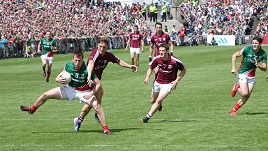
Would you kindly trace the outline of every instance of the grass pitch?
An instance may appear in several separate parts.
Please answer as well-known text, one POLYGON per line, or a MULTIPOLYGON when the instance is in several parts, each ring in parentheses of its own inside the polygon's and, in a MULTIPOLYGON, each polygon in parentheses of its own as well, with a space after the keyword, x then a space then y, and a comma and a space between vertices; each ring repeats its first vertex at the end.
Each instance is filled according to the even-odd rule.
MULTIPOLYGON (((148 46, 140 56, 141 64, 138 73, 134 73, 129 69, 120 67, 115 64, 109 64, 103 74, 102 82, 105 92, 102 106, 105 111, 109 128, 115 135, 109 136, 102 134, 101 125, 94 120, 93 112, 91 111, 83 123, 80 132, 73 132, 73 118, 79 114, 83 105, 75 101, 71 102, 56 100, 49 100, 32 115, 20 111, 19 105, 32 105, 40 94, 52 88, 61 86, 53 80, 68 61, 71 61, 72 54, 55 55, 50 83, 46 83, 41 74, 41 58, 32 58, 28 59, 22 58, 0 60, 0 90, 1 94, 0 99, 0 150, 36 150, 40 151, 45 150, 53 151, 64 150, 129 150, 133 151, 148 150, 177 150, 194 151, 207 150, 216 151, 227 150, 259 151, 268 150, 267 144, 268 136, 267 127, 268 123, 267 98, 268 83, 265 79, 267 72, 257 71, 257 83, 248 102, 237 112, 238 116, 233 117, 228 114, 239 98, 239 94, 233 99, 230 95, 230 91, 237 79, 231 72, 231 55, 244 46, 227 47, 200 46, 196 47, 175 47, 174 55, 180 58, 186 65, 187 72, 176 88, 163 102, 163 111, 155 113, 149 123, 141 123, 140 119, 146 115, 151 107, 149 100, 153 77, 148 85, 143 83, 148 66, 148 46)), ((121 49, 117 49, 112 52, 121 59, 129 63, 130 54, 121 49)), ((89 52, 85 52, 85 57, 88 58, 89 52)), ((263 48, 268 50, 268 46, 263 48)))

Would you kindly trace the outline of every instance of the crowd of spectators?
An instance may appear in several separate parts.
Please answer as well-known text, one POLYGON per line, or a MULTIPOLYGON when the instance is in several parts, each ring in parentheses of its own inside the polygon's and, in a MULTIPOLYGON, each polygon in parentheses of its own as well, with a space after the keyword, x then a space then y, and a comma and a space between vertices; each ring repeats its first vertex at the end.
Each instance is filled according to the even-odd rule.
MULTIPOLYGON (((260 21, 254 33, 254 35, 264 36, 264 35, 268 33, 268 10, 267 8, 263 10, 262 9, 259 15, 257 17, 258 20, 260 21)), ((266 3, 261 3, 261 5, 263 5, 266 3)))
MULTIPOLYGON (((203 35, 203 37, 209 34, 216 35, 228 35, 243 36, 251 34, 253 23, 260 15, 267 11, 267 7, 265 4, 266 1, 262 0, 257 1, 255 0, 211 0, 203 4, 194 6, 191 1, 184 3, 180 5, 180 11, 184 26, 188 35, 203 35)), ((267 19, 262 22, 261 26, 266 23, 266 30, 267 28, 267 19)), ((260 31, 262 27, 258 27, 257 31, 260 31)), ((262 18, 264 18, 265 14, 262 18)))
MULTIPOLYGON (((41 39, 44 35, 46 31, 50 31, 55 39, 61 39, 66 38, 70 39, 79 38, 91 38, 103 36, 112 37, 119 36, 125 39, 129 34, 134 24, 138 24, 140 32, 144 35, 146 44, 149 44, 152 31, 147 25, 141 11, 142 7, 138 2, 131 6, 123 4, 119 2, 103 3, 94 3, 84 0, 0 0, 0 41, 5 42, 17 43, 18 49, 23 50, 21 41, 27 41, 32 43, 41 39)), ((251 32, 254 20, 261 20, 256 30, 253 34, 259 35, 263 35, 267 33, 268 17, 268 13, 266 4, 266 0, 262 0, 258 1, 254 0, 209 0, 204 4, 200 4, 195 0, 191 0, 179 6, 182 19, 183 28, 187 36, 196 36, 205 37, 209 34, 218 35, 230 35, 243 36, 251 34, 251 32)), ((171 31, 171 37, 175 36, 176 31, 171 31)))
POLYGON ((0 0, 0 31, 1 39, 7 39, 19 43, 24 40, 28 41, 30 39, 38 40, 43 37, 46 31, 50 31, 52 34, 54 39, 69 38, 75 38, 96 37, 105 36, 109 37, 116 36, 124 36, 128 35, 133 24, 139 25, 140 29, 146 32, 150 31, 147 26, 140 10, 138 9, 137 4, 131 6, 122 4, 119 2, 103 3, 105 2, 94 3, 84 0, 12 0, 0 0))

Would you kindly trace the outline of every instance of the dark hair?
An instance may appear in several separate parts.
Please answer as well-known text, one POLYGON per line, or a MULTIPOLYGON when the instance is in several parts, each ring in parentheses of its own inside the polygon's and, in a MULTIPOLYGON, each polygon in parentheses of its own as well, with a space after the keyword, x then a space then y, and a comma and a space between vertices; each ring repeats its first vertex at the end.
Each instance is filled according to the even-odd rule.
POLYGON ((109 43, 109 39, 105 37, 101 37, 100 39, 99 37, 98 43, 102 43, 102 42, 106 44, 108 47, 109 43))
POLYGON ((138 28, 138 25, 134 25, 134 27, 138 28))
POLYGON ((256 35, 253 39, 253 40, 257 40, 259 43, 260 44, 261 44, 263 39, 261 37, 257 36, 256 35))
POLYGON ((162 23, 158 22, 156 22, 155 25, 156 28, 156 25, 160 25, 162 28, 162 23))
POLYGON ((73 54, 73 59, 74 57, 74 56, 81 57, 81 55, 83 59, 84 57, 83 52, 78 50, 79 51, 75 51, 73 54))
POLYGON ((160 44, 159 48, 162 47, 164 47, 168 52, 169 48, 168 44, 164 43, 160 44))

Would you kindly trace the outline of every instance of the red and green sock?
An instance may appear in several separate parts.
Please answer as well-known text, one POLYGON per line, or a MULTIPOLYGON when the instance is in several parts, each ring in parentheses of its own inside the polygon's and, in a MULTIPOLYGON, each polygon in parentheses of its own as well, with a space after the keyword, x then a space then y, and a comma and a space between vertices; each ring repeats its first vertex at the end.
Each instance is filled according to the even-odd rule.
POLYGON ((108 126, 104 125, 106 126, 102 126, 103 131, 104 130, 108 130, 108 126))
POLYGON ((232 110, 235 112, 241 107, 241 105, 237 103, 233 108, 232 110))

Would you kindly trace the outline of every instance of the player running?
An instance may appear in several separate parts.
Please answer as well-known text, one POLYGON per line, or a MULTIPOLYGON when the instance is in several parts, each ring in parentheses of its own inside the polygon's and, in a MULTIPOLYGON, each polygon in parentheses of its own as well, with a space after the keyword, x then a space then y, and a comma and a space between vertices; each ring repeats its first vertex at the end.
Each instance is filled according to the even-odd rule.
POLYGON ((184 64, 180 60, 175 57, 170 55, 168 52, 168 45, 166 44, 161 44, 159 47, 159 55, 154 58, 150 63, 150 65, 145 78, 144 83, 147 84, 149 83, 150 76, 154 68, 159 67, 159 70, 156 76, 155 80, 153 84, 151 97, 149 101, 153 104, 148 114, 142 119, 141 120, 142 122, 147 123, 148 121, 158 109, 159 110, 161 111, 161 105, 163 101, 169 94, 172 90, 176 89, 178 82, 182 79, 186 72, 186 69, 184 64), (179 76, 177 76, 178 70, 180 70, 180 72, 179 76))
POLYGON ((137 55, 135 56, 136 58, 136 66, 139 67, 139 57, 141 53, 141 50, 144 51, 144 43, 143 36, 140 32, 139 34, 138 27, 138 25, 134 25, 134 32, 129 35, 129 39, 126 46, 125 50, 125 52, 130 44, 130 51, 131 61, 131 65, 134 65, 134 55, 137 55), (140 46, 141 48, 141 49, 140 51, 140 46))
POLYGON ((236 114, 237 110, 245 104, 249 98, 252 92, 254 86, 256 82, 255 77, 256 69, 258 68, 262 71, 266 71, 267 69, 267 55, 265 51, 261 48, 262 38, 261 38, 257 36, 253 38, 252 45, 244 48, 236 52, 232 55, 232 68, 231 73, 236 75, 238 72, 238 83, 236 83, 231 91, 231 96, 233 97, 235 96, 237 91, 240 93, 241 97, 233 108, 234 109, 230 110, 230 115, 235 116, 236 116, 236 114), (237 73, 235 62, 236 64, 236 58, 241 56, 243 57, 239 68, 237 73))
POLYGON ((46 76, 46 82, 49 82, 53 60, 53 50, 57 49, 56 48, 56 42, 51 36, 51 32, 47 31, 45 37, 41 39, 38 45, 38 53, 43 54, 41 55, 42 65, 42 74, 45 78, 46 76), (46 73, 46 65, 48 66, 47 71, 46 73), (42 45, 42 50, 41 48, 42 45))

